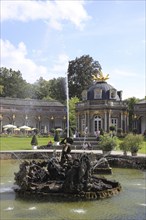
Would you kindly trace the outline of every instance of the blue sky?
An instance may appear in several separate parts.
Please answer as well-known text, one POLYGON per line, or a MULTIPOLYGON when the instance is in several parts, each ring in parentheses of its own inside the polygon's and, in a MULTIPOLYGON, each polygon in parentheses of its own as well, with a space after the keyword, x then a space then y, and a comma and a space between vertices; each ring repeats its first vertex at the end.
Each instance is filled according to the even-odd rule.
POLYGON ((145 0, 133 0, 115 1, 109 0, 105 1, 93 0, 79 0, 75 1, 67 0, 47 1, 13 0, 1 0, 1 66, 15 70, 20 70, 24 79, 29 83, 33 83, 41 77, 47 80, 60 77, 65 77, 67 70, 69 61, 74 59, 83 55, 88 55, 100 62, 104 75, 109 74, 110 78, 107 82, 119 90, 123 90, 123 99, 131 97, 144 98, 145 94, 145 42, 146 4, 145 0))

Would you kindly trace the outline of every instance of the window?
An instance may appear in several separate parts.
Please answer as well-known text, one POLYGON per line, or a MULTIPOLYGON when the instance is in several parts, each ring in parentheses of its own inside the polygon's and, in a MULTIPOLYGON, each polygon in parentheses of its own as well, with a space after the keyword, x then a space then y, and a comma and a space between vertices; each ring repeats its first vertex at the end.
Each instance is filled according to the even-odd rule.
POLYGON ((117 91, 115 89, 111 89, 110 92, 110 97, 111 99, 115 99, 117 94, 117 91))
POLYGON ((101 99, 102 97, 102 89, 97 88, 97 89, 94 90, 94 99, 101 99))
POLYGON ((101 129, 102 127, 102 118, 99 116, 95 116, 94 119, 94 131, 97 131, 101 129))
POLYGON ((116 118, 111 118, 111 123, 116 129, 117 130, 118 119, 116 118))

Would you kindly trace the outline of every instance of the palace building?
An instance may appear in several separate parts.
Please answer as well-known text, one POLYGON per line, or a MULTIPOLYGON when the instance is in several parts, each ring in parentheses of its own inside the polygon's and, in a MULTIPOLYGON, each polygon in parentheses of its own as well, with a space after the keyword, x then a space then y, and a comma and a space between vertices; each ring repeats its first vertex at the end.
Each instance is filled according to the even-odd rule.
POLYGON ((144 133, 146 130, 146 99, 139 101, 138 103, 134 105, 134 113, 133 124, 133 128, 136 128, 138 133, 144 134, 144 133))
POLYGON ((66 106, 57 101, 46 101, 30 99, 7 98, 0 98, 0 132, 2 132, 2 129, 4 125, 10 124, 15 125, 18 127, 25 125, 31 127, 36 128, 41 132, 43 133, 44 131, 48 132, 53 128, 60 128, 64 129, 66 126, 66 106))
MULTIPOLYGON (((88 135, 95 135, 95 133, 101 129, 106 132, 110 132, 110 126, 114 126, 116 128, 116 132, 120 127, 124 133, 129 132, 129 120, 128 107, 126 102, 122 101, 122 91, 119 91, 105 81, 108 80, 108 76, 103 76, 102 72, 99 72, 97 77, 93 76, 94 82, 87 90, 82 91, 82 100, 76 104, 76 126, 77 130, 80 134, 84 134, 86 129, 88 129, 88 135)), ((60 128, 65 129, 67 125, 67 107, 57 101, 47 101, 32 99, 5 98, 4 98, 0 97, 0 134, 3 130, 3 126, 10 124, 14 125, 18 127, 25 125, 33 128, 37 128, 39 132, 44 133, 49 132, 53 128, 60 128)), ((138 133, 144 133, 146 129, 146 100, 144 100, 134 105, 134 115, 132 123, 132 127, 137 129, 138 133)))
POLYGON ((96 78, 94 75, 94 84, 89 87, 88 89, 83 91, 82 94, 82 101, 76 104, 77 129, 81 134, 84 133, 86 127, 88 130, 89 135, 94 135, 96 131, 100 130, 101 129, 105 131, 105 132, 109 132, 110 128, 110 126, 114 125, 117 131, 118 127, 123 129, 123 132, 127 132, 129 128, 129 120, 127 107, 126 103, 122 100, 122 91, 119 91, 105 81, 108 79, 108 76, 104 77, 102 73, 103 72, 99 72, 96 78))

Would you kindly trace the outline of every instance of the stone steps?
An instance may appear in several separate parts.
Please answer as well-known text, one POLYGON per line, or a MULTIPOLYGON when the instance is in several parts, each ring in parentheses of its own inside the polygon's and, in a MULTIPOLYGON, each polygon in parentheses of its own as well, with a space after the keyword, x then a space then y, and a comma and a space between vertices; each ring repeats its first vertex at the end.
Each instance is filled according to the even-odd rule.
POLYGON ((74 139, 74 143, 73 141, 72 149, 84 149, 84 144, 85 142, 90 144, 91 146, 88 148, 91 149, 98 150, 99 148, 98 141, 97 143, 96 137, 77 137, 75 138, 74 139))

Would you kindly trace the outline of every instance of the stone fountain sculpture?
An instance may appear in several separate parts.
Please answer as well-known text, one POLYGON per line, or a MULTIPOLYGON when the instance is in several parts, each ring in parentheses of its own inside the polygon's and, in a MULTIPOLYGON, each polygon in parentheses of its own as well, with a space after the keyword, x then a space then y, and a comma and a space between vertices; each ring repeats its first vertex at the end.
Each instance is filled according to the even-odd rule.
POLYGON ((91 162, 88 155, 84 153, 77 158, 72 158, 71 153, 70 155, 72 140, 68 138, 62 141, 63 148, 61 158, 54 156, 48 160, 38 161, 34 160, 30 161, 25 161, 20 164, 20 169, 15 175, 15 183, 18 187, 15 188, 15 192, 21 195, 33 195, 48 196, 72 198, 91 199, 107 198, 119 193, 121 191, 121 187, 120 183, 116 181, 108 180, 103 177, 99 177, 93 174, 93 170, 95 166, 91 162))

